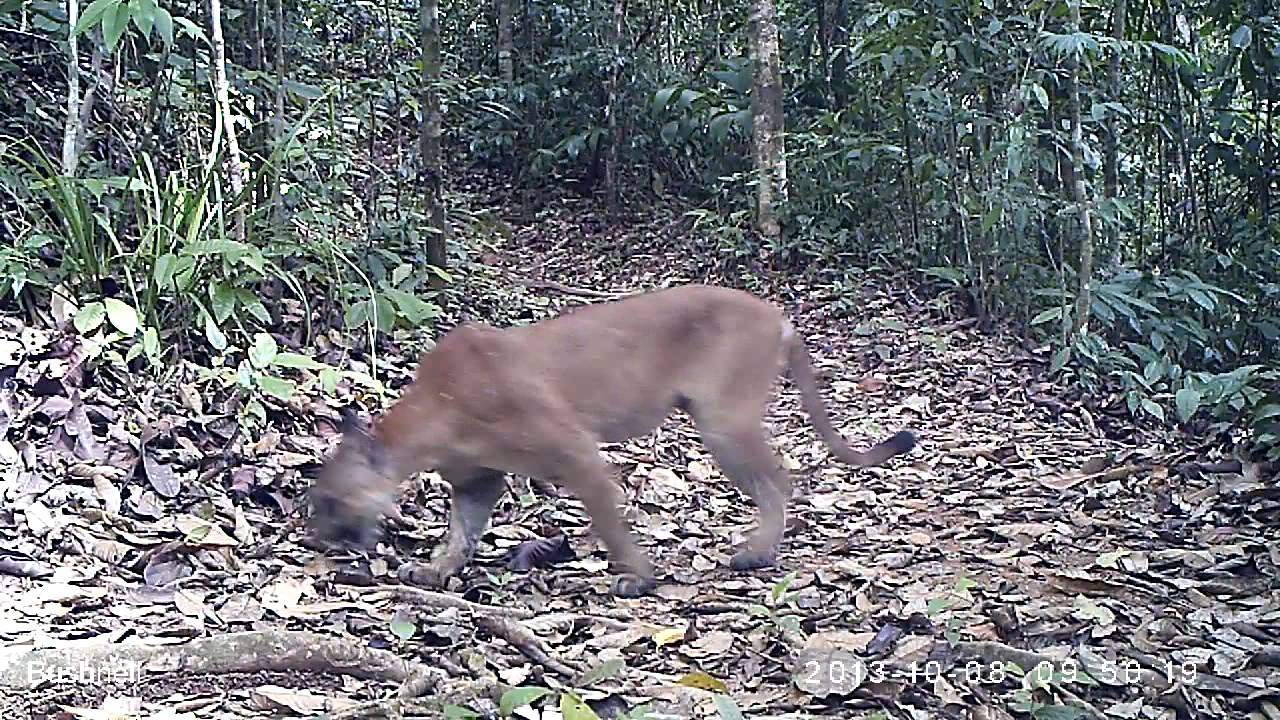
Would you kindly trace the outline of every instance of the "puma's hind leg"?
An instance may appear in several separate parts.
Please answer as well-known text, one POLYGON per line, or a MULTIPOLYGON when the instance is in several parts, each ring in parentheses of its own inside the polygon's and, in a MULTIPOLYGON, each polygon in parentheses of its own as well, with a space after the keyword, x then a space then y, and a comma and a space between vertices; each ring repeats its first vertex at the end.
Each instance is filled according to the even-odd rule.
POLYGON ((767 433, 758 421, 736 425, 700 419, 698 423, 704 444, 711 453, 724 474, 732 483, 750 497, 757 507, 757 527, 748 534, 745 547, 736 552, 731 559, 731 567, 736 570, 746 570, 773 566, 776 562, 777 552, 785 531, 786 511, 791 493, 791 478, 768 441, 767 433))

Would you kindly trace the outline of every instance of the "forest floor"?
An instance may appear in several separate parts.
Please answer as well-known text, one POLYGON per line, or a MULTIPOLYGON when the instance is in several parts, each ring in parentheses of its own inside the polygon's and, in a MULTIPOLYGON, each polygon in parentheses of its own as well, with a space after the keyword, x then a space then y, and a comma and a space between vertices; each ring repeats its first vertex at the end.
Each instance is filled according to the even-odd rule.
MULTIPOLYGON (((446 501, 437 477, 405 509, 415 527, 400 531, 393 548, 363 567, 327 559, 301 545, 299 494, 336 442, 337 409, 359 392, 343 385, 336 400, 268 401, 265 427, 240 428, 229 391, 183 367, 156 382, 109 372, 85 373, 75 334, 29 328, 11 319, 0 328, 0 370, 11 370, 0 400, 0 705, 6 717, 382 717, 398 687, 434 683, 429 695, 495 718, 500 685, 571 691, 607 719, 646 699, 665 717, 1280 718, 1280 543, 1276 543, 1280 489, 1247 466, 1237 472, 1192 472, 1202 457, 1171 436, 1135 430, 1118 417, 1095 411, 1047 379, 1048 353, 998 332, 987 334, 891 278, 868 275, 836 286, 763 279, 744 283, 785 306, 809 341, 836 425, 860 447, 906 427, 920 438, 917 449, 876 469, 846 468, 829 457, 785 381, 769 414, 778 448, 798 479, 779 568, 738 574, 726 567, 731 547, 753 523, 753 507, 723 479, 685 416, 676 413, 654 434, 603 448, 630 500, 637 533, 658 568, 661 585, 651 598, 613 599, 604 555, 578 502, 532 492, 516 478, 471 566, 441 593, 405 590, 394 582, 396 562, 425 556, 444 534, 446 501), (522 542, 560 552, 568 555, 525 573, 506 568, 522 542), (4 689, 33 675, 56 680, 24 690, 4 689), (1057 672, 1021 675, 1046 660, 1057 672)), ((537 317, 613 293, 699 280, 743 286, 745 275, 719 276, 673 225, 591 226, 590 211, 563 200, 555 210, 521 224, 485 261, 527 282, 502 291, 504 306, 537 317)), ((593 717, 552 695, 515 717, 593 717)), ((378 367, 396 387, 412 377, 414 353, 407 347, 378 367)))

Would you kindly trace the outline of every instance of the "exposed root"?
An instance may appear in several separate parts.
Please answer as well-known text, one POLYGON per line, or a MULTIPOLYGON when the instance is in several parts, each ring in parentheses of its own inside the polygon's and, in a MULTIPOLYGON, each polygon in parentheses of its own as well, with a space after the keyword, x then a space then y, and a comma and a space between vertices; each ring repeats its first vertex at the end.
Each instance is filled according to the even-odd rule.
POLYGON ((352 639, 303 631, 248 631, 198 639, 178 645, 145 645, 137 642, 116 644, 105 642, 80 643, 48 648, 13 648, 0 653, 0 687, 31 691, 51 680, 68 677, 85 669, 102 673, 185 673, 212 674, 265 671, 293 671, 342 674, 363 679, 401 682, 403 691, 429 692, 436 673, 423 664, 403 659, 394 653, 369 647, 352 639))
POLYGON ((500 637, 519 650, 530 659, 563 676, 573 677, 579 674, 580 670, 553 656, 550 652, 531 630, 515 620, 493 615, 484 615, 476 618, 477 626, 484 629, 494 636, 500 637))
POLYGON ((501 607, 472 602, 449 594, 406 585, 384 584, 371 587, 370 591, 376 593, 386 593, 400 600, 417 606, 439 609, 451 608, 468 611, 478 616, 490 616, 494 615, 519 619, 533 618, 535 614, 531 611, 515 607, 501 607))

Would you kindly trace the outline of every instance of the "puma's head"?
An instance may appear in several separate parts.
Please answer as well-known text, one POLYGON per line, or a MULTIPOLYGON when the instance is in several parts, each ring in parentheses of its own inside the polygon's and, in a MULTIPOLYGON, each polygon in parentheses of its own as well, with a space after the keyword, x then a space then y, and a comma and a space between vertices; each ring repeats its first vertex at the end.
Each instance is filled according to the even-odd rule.
POLYGON ((312 513, 309 526, 314 539, 325 545, 368 550, 379 540, 382 515, 395 511, 396 483, 391 476, 386 450, 376 437, 358 423, 354 416, 344 415, 342 442, 337 452, 325 465, 309 491, 312 513))

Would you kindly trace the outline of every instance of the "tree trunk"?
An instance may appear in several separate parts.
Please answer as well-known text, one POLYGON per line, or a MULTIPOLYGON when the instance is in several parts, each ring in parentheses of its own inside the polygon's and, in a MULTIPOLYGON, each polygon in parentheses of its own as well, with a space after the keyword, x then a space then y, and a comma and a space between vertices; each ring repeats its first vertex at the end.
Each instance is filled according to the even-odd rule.
MULTIPOLYGON (((221 18, 220 0, 209 0, 209 7, 213 52, 214 76, 217 111, 222 118, 228 151, 226 162, 233 192, 239 198, 244 188, 244 178, 240 147, 237 139, 236 130, 229 99, 229 86, 226 72, 225 47, 221 18)), ((244 242, 246 238, 246 214, 243 200, 238 199, 235 206, 235 236, 238 241, 244 242)))
POLYGON ((620 109, 623 61, 622 43, 626 6, 626 0, 613 0, 613 21, 610 30, 610 43, 613 54, 608 93, 605 109, 607 125, 609 132, 609 145, 605 165, 605 186, 607 211, 611 216, 616 215, 619 204, 619 189, 618 168, 620 148, 623 142, 623 129, 618 117, 620 109))
POLYGON ((768 239, 775 239, 781 234, 777 213, 778 207, 786 202, 787 184, 783 136, 784 122, 782 103, 779 38, 776 16, 775 0, 752 0, 749 15, 749 31, 753 70, 753 84, 751 100, 753 119, 753 160, 757 183, 757 227, 762 236, 768 239))
POLYGON ((499 75, 509 92, 514 82, 514 54, 512 6, 513 0, 496 0, 497 32, 497 54, 499 75))
MULTIPOLYGON (((1116 113, 1109 111, 1106 126, 1104 156, 1104 197, 1110 200, 1117 199, 1119 192, 1118 153, 1119 143, 1119 119, 1116 113)), ((1111 54, 1108 80, 1110 100, 1119 104, 1122 91, 1121 78, 1121 51, 1117 48, 1111 54)), ((1127 0, 1115 0, 1113 9, 1111 35, 1118 42, 1123 40, 1125 35, 1127 0)), ((1117 227, 1110 232, 1111 264, 1117 267, 1122 261, 1121 246, 1117 227)))
POLYGON ((74 29, 79 22, 79 0, 67 0, 69 54, 67 63, 68 85, 66 100, 66 115, 64 127, 61 161, 61 173, 66 176, 74 176, 77 169, 79 156, 78 147, 78 139, 80 135, 80 75, 78 59, 78 35, 74 29))
POLYGON ((274 124, 275 146, 272 180, 273 185, 272 190, 273 218, 277 231, 282 229, 284 222, 284 208, 282 194, 282 166, 285 160, 285 154, 283 144, 285 140, 285 83, 286 73, 284 43, 284 23, 283 0, 274 0, 275 65, 276 75, 274 124))
POLYGON ((835 108, 843 108, 847 105, 848 71, 848 50, 846 46, 848 41, 848 9, 846 0, 829 0, 827 19, 829 34, 829 44, 835 48, 834 55, 830 62, 828 82, 830 86, 835 108))
MULTIPOLYGON (((420 139, 420 158, 427 191, 426 198, 430 216, 426 246, 427 262, 440 271, 447 271, 447 241, 442 199, 441 150, 442 121, 437 87, 441 70, 438 0, 420 0, 420 39, 422 50, 422 93, 423 121, 420 139)), ((439 289, 444 286, 444 276, 439 272, 431 272, 431 287, 439 289)))
MULTIPOLYGON (((1079 74, 1080 54, 1073 54, 1068 60, 1068 76, 1067 85, 1072 144, 1071 181, 1069 185, 1078 216, 1079 244, 1079 283, 1073 328, 1073 335, 1078 336, 1087 332, 1090 314, 1093 264, 1093 243, 1090 208, 1088 202, 1085 180, 1083 135, 1081 121, 1081 107, 1079 85, 1079 74)), ((1069 0, 1070 24, 1068 32, 1079 33, 1081 24, 1080 5, 1081 0, 1069 0)))

